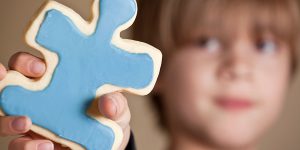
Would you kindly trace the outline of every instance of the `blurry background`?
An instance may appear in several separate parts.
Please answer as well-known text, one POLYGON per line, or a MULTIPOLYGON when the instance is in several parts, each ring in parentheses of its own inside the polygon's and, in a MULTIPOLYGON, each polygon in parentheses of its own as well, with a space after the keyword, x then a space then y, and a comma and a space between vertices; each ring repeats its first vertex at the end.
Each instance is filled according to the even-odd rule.
MULTIPOLYGON (((0 62, 6 65, 10 56, 16 52, 21 51, 25 51, 30 52, 39 56, 39 54, 25 44, 23 39, 25 30, 30 20, 37 10, 46 0, 0 0, 0 62)), ((299 110, 300 102, 300 91, 299 93, 300 85, 299 74, 294 81, 290 91, 284 112, 280 120, 261 142, 260 148, 268 150, 300 150, 300 108, 299 110)), ((156 123, 156 114, 153 112, 149 103, 150 99, 146 97, 127 95, 132 114, 132 119, 131 123, 132 129, 135 135, 137 147, 141 150, 159 150, 166 149, 168 141, 162 130, 160 130, 156 123)), ((90 17, 90 5, 93 0, 55 0, 72 8, 86 19, 90 17)), ((6 150, 8 142, 12 137, 4 138, 0 137, 0 149, 6 150)), ((123 35, 126 37, 130 37, 130 31, 126 31, 123 35)), ((249 123, 249 128, 252 126, 249 123)))

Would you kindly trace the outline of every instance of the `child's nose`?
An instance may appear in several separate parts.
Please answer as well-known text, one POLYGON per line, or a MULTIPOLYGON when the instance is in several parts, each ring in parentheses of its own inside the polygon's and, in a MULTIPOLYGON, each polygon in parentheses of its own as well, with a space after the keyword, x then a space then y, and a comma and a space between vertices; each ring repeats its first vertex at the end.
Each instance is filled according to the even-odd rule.
POLYGON ((221 79, 233 81, 234 80, 247 80, 251 79, 252 74, 253 70, 251 60, 251 55, 247 50, 248 47, 245 45, 239 45, 241 46, 236 46, 231 48, 230 50, 226 51, 219 66, 219 75, 221 79))

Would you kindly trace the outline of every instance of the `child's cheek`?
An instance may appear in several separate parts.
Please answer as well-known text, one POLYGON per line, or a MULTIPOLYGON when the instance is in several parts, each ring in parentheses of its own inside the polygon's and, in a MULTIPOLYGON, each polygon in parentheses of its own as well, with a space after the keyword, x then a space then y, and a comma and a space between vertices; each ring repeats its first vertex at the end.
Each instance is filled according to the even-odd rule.
POLYGON ((216 83, 218 60, 214 60, 213 58, 209 59, 207 59, 203 58, 203 57, 199 51, 190 51, 186 50, 178 54, 177 58, 175 58, 173 63, 177 67, 173 67, 175 71, 174 70, 173 77, 174 75, 173 83, 177 83, 177 85, 173 86, 172 87, 172 88, 177 87, 175 88, 180 89, 179 93, 181 93, 186 97, 190 97, 189 101, 197 101, 202 99, 197 98, 200 94, 200 92, 202 96, 205 95, 210 95, 214 90, 216 83))
POLYGON ((258 70, 256 74, 257 78, 256 85, 257 92, 261 102, 262 108, 265 113, 266 120, 267 119, 275 120, 281 111, 282 107, 283 107, 287 90, 288 89, 289 77, 290 76, 289 71, 286 67, 281 64, 278 63, 276 66, 272 67, 270 65, 269 69, 262 70, 258 70))
POLYGON ((213 103, 212 99, 216 89, 217 84, 217 71, 218 61, 212 60, 210 59, 209 61, 201 58, 202 56, 196 51, 183 51, 171 59, 169 64, 166 68, 164 78, 167 82, 163 85, 167 86, 167 93, 166 93, 168 101, 167 104, 169 105, 173 105, 173 109, 175 109, 178 116, 182 116, 182 118, 185 118, 187 123, 189 122, 196 125, 200 123, 193 122, 196 121, 202 122, 205 120, 199 121, 203 118, 207 118, 201 116, 209 113, 207 109, 203 110, 199 108, 199 103, 201 103, 201 106, 205 106, 212 105, 211 103, 213 103), (199 119, 191 119, 195 117, 199 119), (193 116, 192 118, 189 116, 193 116))
POLYGON ((289 58, 287 53, 285 53, 272 57, 266 58, 262 61, 258 61, 255 66, 252 72, 253 76, 251 84, 254 90, 253 93, 258 99, 257 110, 260 115, 256 116, 260 123, 261 127, 267 128, 275 122, 279 115, 282 109, 286 97, 286 93, 289 85, 290 79, 290 65, 289 58))

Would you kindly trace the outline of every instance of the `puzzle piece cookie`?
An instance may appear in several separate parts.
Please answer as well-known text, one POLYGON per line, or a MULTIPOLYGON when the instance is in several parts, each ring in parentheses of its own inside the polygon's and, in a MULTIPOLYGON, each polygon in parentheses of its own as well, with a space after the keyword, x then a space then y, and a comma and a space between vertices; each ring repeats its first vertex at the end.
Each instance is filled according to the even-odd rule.
POLYGON ((32 47, 40 51, 44 56, 47 66, 47 70, 44 76, 38 80, 29 79, 17 72, 13 71, 9 71, 5 79, 0 82, 0 101, 1 115, 25 115, 31 118, 34 124, 31 130, 50 139, 74 149, 105 150, 118 149, 123 137, 121 128, 114 122, 103 117, 96 111, 95 98, 107 93, 115 91, 126 91, 137 94, 142 95, 148 94, 154 86, 159 72, 161 61, 161 53, 153 47, 144 43, 120 38, 120 32, 128 28, 133 22, 137 13, 137 6, 135 0, 94 0, 92 7, 93 19, 89 22, 82 19, 79 15, 69 8, 54 1, 47 2, 37 17, 32 23, 26 35, 26 41, 32 47))

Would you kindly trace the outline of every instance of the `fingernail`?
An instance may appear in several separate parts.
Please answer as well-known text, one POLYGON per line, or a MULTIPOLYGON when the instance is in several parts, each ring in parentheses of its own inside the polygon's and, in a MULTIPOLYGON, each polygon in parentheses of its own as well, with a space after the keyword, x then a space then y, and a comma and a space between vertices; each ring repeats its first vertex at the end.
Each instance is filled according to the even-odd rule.
POLYGON ((20 118, 15 118, 17 119, 13 120, 12 124, 12 128, 17 131, 24 131, 26 126, 26 119, 23 117, 18 117, 20 118))
POLYGON ((49 142, 45 143, 42 143, 38 145, 38 150, 53 150, 54 149, 54 145, 51 143, 47 143, 49 142))
POLYGON ((43 63, 39 61, 35 60, 36 61, 33 61, 31 65, 31 69, 32 73, 36 74, 40 74, 44 72, 45 68, 45 67, 44 63, 43 63))

